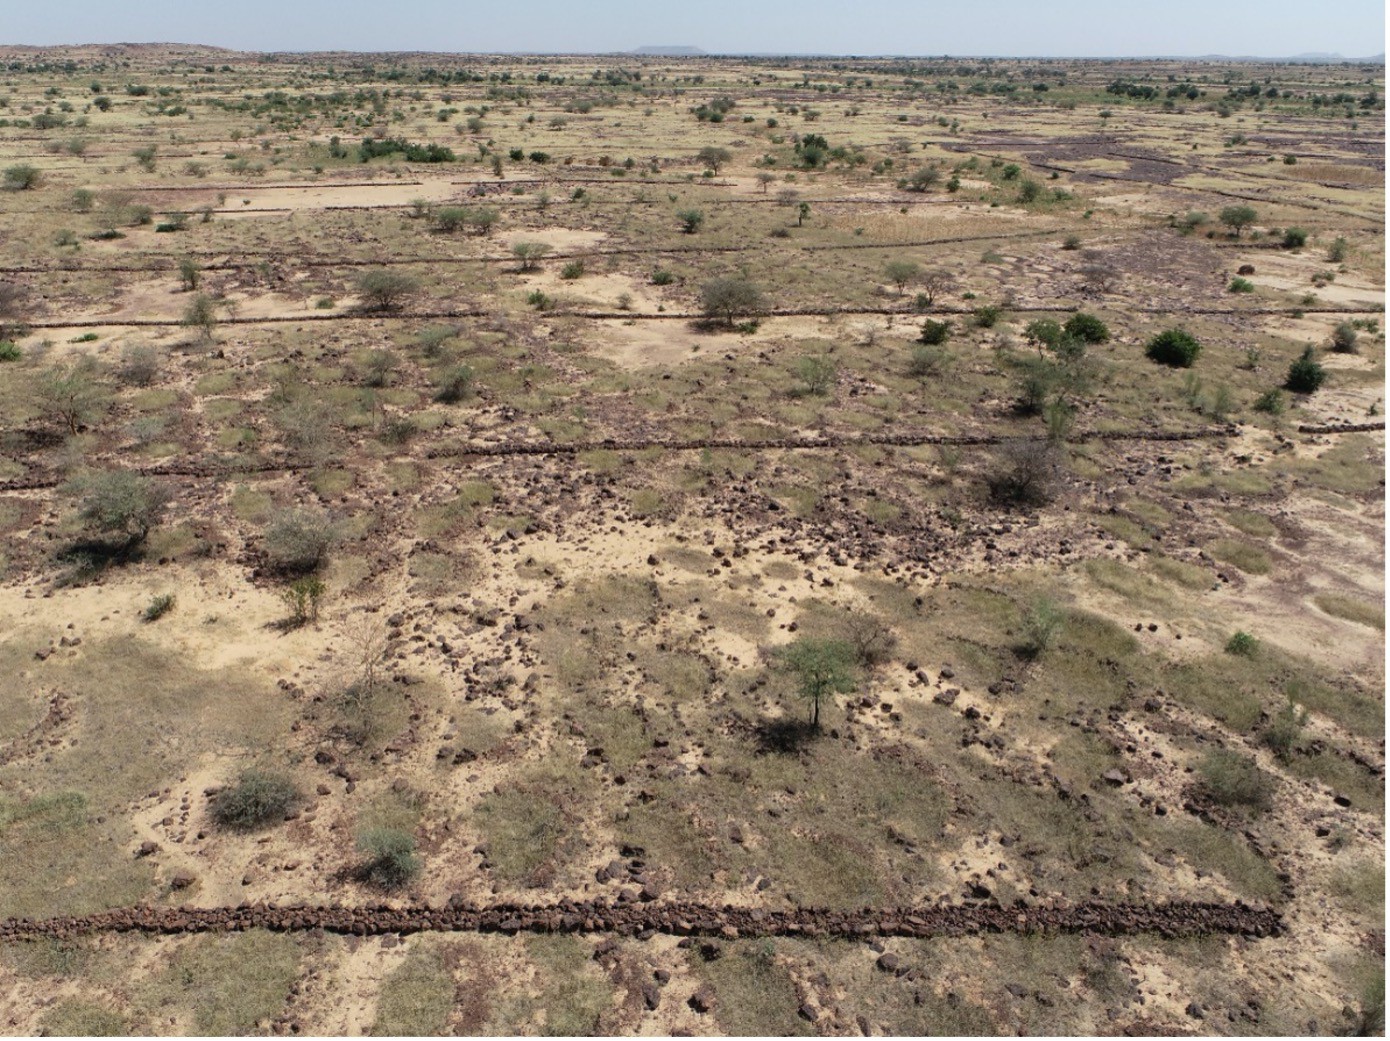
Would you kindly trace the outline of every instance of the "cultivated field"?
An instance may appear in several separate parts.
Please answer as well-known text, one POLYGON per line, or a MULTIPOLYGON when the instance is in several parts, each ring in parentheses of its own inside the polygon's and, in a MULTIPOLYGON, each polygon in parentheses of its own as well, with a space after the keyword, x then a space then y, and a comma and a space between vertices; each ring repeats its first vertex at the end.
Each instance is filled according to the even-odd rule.
POLYGON ((1336 1034, 1384 1031, 1384 68, 1163 62, 249 55, 198 47, 0 49, 0 1028, 8 1033, 553 1034, 1336 1034))

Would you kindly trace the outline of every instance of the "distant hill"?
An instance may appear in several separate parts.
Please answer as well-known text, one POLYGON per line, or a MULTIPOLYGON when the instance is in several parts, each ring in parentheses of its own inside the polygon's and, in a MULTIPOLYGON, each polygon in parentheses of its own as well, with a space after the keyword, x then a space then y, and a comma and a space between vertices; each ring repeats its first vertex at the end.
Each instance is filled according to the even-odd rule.
POLYGON ((699 48, 690 46, 673 46, 649 45, 635 48, 631 53, 638 55, 651 56, 704 56, 708 53, 699 48))

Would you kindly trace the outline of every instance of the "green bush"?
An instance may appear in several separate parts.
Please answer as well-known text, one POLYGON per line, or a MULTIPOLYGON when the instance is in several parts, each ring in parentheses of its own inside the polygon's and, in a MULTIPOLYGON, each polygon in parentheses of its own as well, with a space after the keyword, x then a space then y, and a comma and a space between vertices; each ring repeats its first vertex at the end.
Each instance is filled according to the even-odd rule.
POLYGON ((1247 657, 1253 657, 1258 653, 1259 641, 1251 635, 1243 631, 1238 631, 1230 637, 1225 646, 1225 653, 1247 657))
POLYGON ((300 794, 291 780, 281 774, 252 768, 242 773, 237 783, 217 793, 213 806, 213 817, 221 827, 237 830, 252 830, 283 819, 299 802, 300 794))
POLYGON ((175 603, 175 598, 173 594, 166 593, 155 596, 142 612, 141 618, 147 622, 154 622, 172 610, 175 603))
POLYGON ((416 852, 415 839, 407 832, 392 828, 371 828, 362 833, 358 840, 358 848, 367 856, 357 871, 363 882, 385 889, 399 888, 414 879, 420 872, 421 864, 416 852))
POLYGON ((280 590, 279 595, 291 612, 289 622, 292 627, 299 627, 318 619, 320 603, 326 590, 326 585, 319 577, 310 575, 299 578, 280 590))
POLYGON ((582 277, 585 273, 585 264, 583 260, 574 260, 564 265, 560 273, 560 277, 565 280, 576 280, 582 277))
POLYGON ((1031 659, 1036 659, 1042 656, 1054 643, 1063 621, 1063 614, 1052 601, 1044 598, 1038 600, 1032 605, 1023 622, 1022 639, 1019 649, 1023 655, 1031 659))
POLYGON ((1356 353, 1358 342, 1358 333, 1352 322, 1342 322, 1337 325, 1333 332, 1331 348, 1335 353, 1356 353))
POLYGON ((1184 330, 1175 328, 1164 331, 1151 339, 1146 348, 1146 356, 1156 362, 1173 367, 1190 367, 1201 353, 1202 346, 1196 339, 1184 330))
POLYGON ((1234 277, 1228 287, 1228 291, 1234 293, 1246 294, 1255 292, 1255 287, 1253 283, 1242 277, 1234 277))
POLYGON ((300 509, 279 511, 272 519, 263 538, 263 549, 271 569, 286 574, 304 574, 316 570, 325 560, 336 538, 334 530, 327 517, 317 512, 300 509))
POLYGON ((943 344, 948 340, 953 327, 949 321, 940 321, 929 319, 924 322, 919 338, 920 343, 930 346, 938 346, 943 344))
POLYGON ((920 345, 913 348, 908 367, 908 375, 919 380, 935 377, 942 375, 950 356, 947 352, 936 347, 927 345, 920 345))
POLYGON ((1078 311, 1062 325, 1062 331, 1067 335, 1088 343, 1107 343, 1112 336, 1108 326, 1093 314, 1088 314, 1084 311, 1078 311))
POLYGON ((1327 376, 1326 370, 1316 359, 1314 349, 1310 344, 1295 361, 1290 365, 1285 384, 1286 389, 1296 393, 1313 393, 1323 385, 1327 376))
POLYGON ((1269 807, 1273 792, 1273 780, 1251 760, 1228 750, 1214 750, 1204 757, 1198 767, 1202 788, 1214 801, 1223 806, 1243 808, 1258 812, 1269 807))
POLYGON ((1253 404, 1254 410, 1270 415, 1279 415, 1283 413, 1286 407, 1282 391, 1278 388, 1269 388, 1253 404))
POLYGON ((18 345, 12 341, 8 340, 0 340, 0 362, 18 361, 22 356, 22 352, 18 345))
POLYGON ((463 400, 469 395, 473 384, 474 376, 473 370, 468 365, 461 364, 448 367, 436 381, 436 399, 441 402, 453 404, 463 400))
POLYGON ((1041 318, 1031 322, 1025 327, 1024 334, 1025 338, 1033 343, 1050 348, 1056 346, 1061 340, 1063 336, 1063 327, 1053 319, 1041 318))
POLYGON ((3 183, 5 188, 9 190, 30 190, 38 187, 41 181, 41 172, 34 166, 26 164, 20 164, 5 168, 3 176, 3 183))
POLYGON ((653 285, 664 286, 669 285, 675 282, 675 275, 670 271, 662 268, 658 268, 653 271, 652 278, 653 285))
POLYGON ((705 218, 701 211, 693 209, 678 210, 676 216, 681 224, 681 229, 684 233, 693 234, 702 226, 705 218))
POLYGON ((1308 234, 1305 230, 1298 228, 1289 228, 1285 230, 1282 241, 1283 248, 1288 249, 1298 249, 1302 248, 1306 245, 1308 234))
POLYGON ((162 517, 169 498, 166 488, 139 474, 125 470, 113 470, 94 474, 78 480, 76 486, 81 495, 79 511, 80 519, 100 533, 122 536, 129 548, 143 542, 162 517))
POLYGON ((1260 733, 1260 740, 1282 761, 1287 761, 1310 717, 1306 709, 1300 709, 1290 697, 1281 709, 1269 722, 1260 733))
POLYGON ((975 310, 973 316, 975 323, 978 327, 986 329, 993 328, 1003 316, 1003 310, 999 307, 992 305, 984 305, 975 310))

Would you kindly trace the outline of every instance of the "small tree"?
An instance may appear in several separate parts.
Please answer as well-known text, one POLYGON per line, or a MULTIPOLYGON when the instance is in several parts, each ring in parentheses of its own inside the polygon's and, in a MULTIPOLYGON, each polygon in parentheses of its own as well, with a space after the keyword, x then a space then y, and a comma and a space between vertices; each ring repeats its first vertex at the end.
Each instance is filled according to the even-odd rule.
POLYGON ((698 162, 717 175, 722 165, 728 163, 731 159, 731 154, 725 149, 711 146, 707 146, 700 149, 696 156, 698 162))
POLYGON ((760 185, 762 193, 766 194, 770 185, 776 181, 776 175, 766 171, 759 171, 756 175, 756 179, 760 185))
POLYGON ((326 585, 318 576, 310 575, 299 578, 280 590, 279 595, 290 611, 289 626, 297 628, 318 620, 320 604, 326 591, 326 585))
POLYGON ((1060 342, 1064 334, 1061 325, 1052 319, 1042 318, 1031 322, 1025 327, 1024 334, 1025 338, 1039 348, 1040 353, 1043 348, 1053 348, 1060 342))
POLYGON ((898 259, 887 262, 884 269, 886 277, 897 287, 898 295, 902 294, 907 284, 921 273, 921 265, 909 260, 898 259))
POLYGON ((39 404, 45 415, 65 426, 70 434, 76 434, 82 425, 92 422, 109 405, 109 398, 105 388, 98 377, 96 362, 89 358, 83 358, 68 367, 45 370, 38 378, 36 392, 39 404))
POLYGON ((379 268, 367 271, 360 275, 357 281, 357 288, 365 307, 370 310, 381 311, 396 310, 411 295, 419 290, 419 282, 410 275, 387 268, 379 268))
POLYGON ((694 234, 702 225, 704 221, 704 215, 701 211, 694 209, 684 209, 676 212, 676 217, 681 223, 682 231, 687 234, 694 234))
POLYGON ((198 329, 206 342, 211 340, 217 323, 216 302, 208 294, 198 293, 185 309, 182 322, 185 326, 198 329))
POLYGON ((899 183, 899 187, 911 192, 924 193, 939 183, 941 176, 940 172, 932 167, 921 167, 899 183))
POLYGON ((75 483, 80 495, 79 516, 82 521, 101 534, 120 536, 127 549, 139 545, 159 522, 168 503, 168 491, 143 476, 129 470, 112 470, 89 475, 75 483))
POLYGON ((1053 442, 1024 439, 1004 442, 995 452, 995 467, 988 480, 991 493, 997 501, 1012 505, 1041 505, 1051 501, 1060 469, 1060 451, 1053 442))
POLYGON ((951 291, 955 285, 955 278, 950 272, 940 269, 926 270, 919 278, 919 284, 928 306, 933 305, 937 296, 951 291))
POLYGON ((519 270, 524 273, 533 272, 538 268, 541 260, 551 252, 551 246, 546 243, 534 241, 519 241, 512 246, 512 252, 519 262, 519 270))
POLYGON ((767 312, 767 301, 760 289, 748 280, 733 275, 714 279, 703 286, 701 291, 702 309, 707 318, 722 319, 731 329, 739 317, 757 315, 767 312))
POLYGON ((201 280, 201 269, 195 260, 190 257, 185 257, 179 260, 179 272, 182 289, 186 292, 192 292, 198 288, 201 280))
POLYGON ((1311 394, 1321 387, 1327 378, 1326 370, 1316 359, 1314 348, 1309 344, 1299 357, 1290 365, 1286 379, 1285 388, 1293 392, 1311 394))
POLYGON ((1151 339, 1146 347, 1146 356, 1156 362, 1173 367, 1190 368, 1202 351, 1202 347, 1199 341, 1182 329, 1174 328, 1162 332, 1151 339))
POLYGON ((797 227, 803 226, 804 220, 811 214, 811 206, 809 202, 803 201, 798 204, 798 214, 797 227))
POLYGON ((822 640, 802 637, 780 650, 779 656, 784 666, 796 679, 800 693, 811 705, 810 724, 813 730, 819 731, 822 704, 836 694, 851 693, 856 687, 855 650, 849 643, 837 640, 822 640))
POLYGON ((1250 205, 1231 205, 1220 210, 1219 219, 1222 224, 1232 229, 1234 237, 1239 237, 1243 229, 1254 224, 1257 219, 1257 212, 1250 205))
POLYGON ((837 372, 837 366, 833 360, 824 355, 809 355, 798 360, 795 367, 796 375, 804 383, 803 393, 807 395, 822 396, 827 394, 834 382, 837 372))

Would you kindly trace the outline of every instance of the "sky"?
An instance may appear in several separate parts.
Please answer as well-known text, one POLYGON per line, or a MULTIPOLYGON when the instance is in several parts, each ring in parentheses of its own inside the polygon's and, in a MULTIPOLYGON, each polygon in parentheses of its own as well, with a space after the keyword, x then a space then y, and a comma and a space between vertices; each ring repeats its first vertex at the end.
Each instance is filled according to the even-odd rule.
POLYGON ((685 0, 352 0, 127 0, 60 0, 56 4, 0 0, 0 43, 39 45, 126 42, 180 42, 265 51, 315 50, 581 53, 623 51, 646 45, 691 45, 712 53, 873 54, 1035 56, 1257 55, 1283 56, 1316 51, 1360 58, 1384 52, 1385 8, 1381 0, 1127 0, 685 0))

